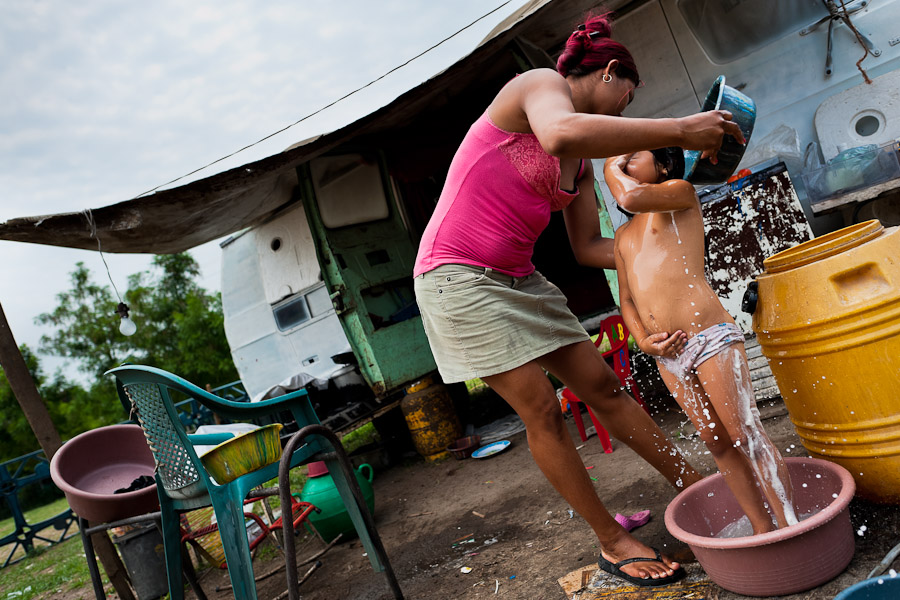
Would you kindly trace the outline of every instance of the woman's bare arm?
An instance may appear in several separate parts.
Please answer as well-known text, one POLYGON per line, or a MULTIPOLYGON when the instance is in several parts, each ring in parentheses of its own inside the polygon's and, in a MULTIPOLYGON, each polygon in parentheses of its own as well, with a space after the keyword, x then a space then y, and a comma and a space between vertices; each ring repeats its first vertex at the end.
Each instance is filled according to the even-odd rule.
POLYGON ((562 158, 599 158, 643 150, 669 146, 679 146, 687 149, 703 151, 703 156, 714 157, 722 142, 723 134, 728 133, 743 142, 743 136, 737 124, 731 121, 731 114, 726 111, 708 111, 680 118, 646 119, 584 113, 575 111, 569 85, 562 76, 550 69, 536 69, 521 75, 506 86, 491 105, 491 115, 500 127, 508 130, 534 133, 547 153, 562 158))
POLYGON ((613 255, 614 240, 602 236, 599 218, 596 192, 594 186, 594 178, 593 169, 590 161, 585 161, 585 167, 583 175, 577 182, 579 194, 563 211, 567 232, 574 255, 579 264, 598 268, 615 269, 615 261, 613 255))

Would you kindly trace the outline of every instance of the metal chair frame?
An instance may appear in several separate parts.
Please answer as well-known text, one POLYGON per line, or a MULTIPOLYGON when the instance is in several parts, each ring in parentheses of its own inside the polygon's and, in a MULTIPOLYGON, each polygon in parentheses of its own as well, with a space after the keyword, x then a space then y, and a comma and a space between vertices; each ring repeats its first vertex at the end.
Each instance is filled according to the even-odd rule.
MULTIPOLYGON (((325 462, 345 505, 347 511, 368 555, 371 564, 376 572, 384 572, 389 586, 395 599, 403 600, 403 595, 383 545, 374 524, 374 519, 369 511, 349 459, 339 439, 329 428, 317 423, 303 427, 292 435, 285 446, 278 470, 280 496, 282 505, 290 505, 289 473, 295 454, 305 455, 308 446, 322 448, 327 443, 333 451, 319 453, 313 458, 325 462)), ((286 566, 288 600, 299 600, 299 586, 294 538, 294 526, 290 519, 282 521, 286 566)))

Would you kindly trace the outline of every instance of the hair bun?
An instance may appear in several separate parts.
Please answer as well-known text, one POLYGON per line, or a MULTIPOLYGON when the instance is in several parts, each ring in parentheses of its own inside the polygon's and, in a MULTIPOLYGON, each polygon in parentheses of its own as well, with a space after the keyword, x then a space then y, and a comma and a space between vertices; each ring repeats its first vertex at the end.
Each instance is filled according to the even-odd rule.
POLYGON ((584 23, 578 25, 566 42, 565 47, 557 61, 557 71, 564 77, 581 77, 604 68, 614 60, 619 61, 614 74, 630 79, 637 86, 640 80, 633 58, 625 46, 611 38, 612 14, 608 12, 600 15, 588 15, 584 23))
POLYGON ((591 39, 596 39, 597 37, 608 38, 611 36, 611 13, 604 13, 606 14, 589 17, 584 24, 585 29, 590 35, 591 39))

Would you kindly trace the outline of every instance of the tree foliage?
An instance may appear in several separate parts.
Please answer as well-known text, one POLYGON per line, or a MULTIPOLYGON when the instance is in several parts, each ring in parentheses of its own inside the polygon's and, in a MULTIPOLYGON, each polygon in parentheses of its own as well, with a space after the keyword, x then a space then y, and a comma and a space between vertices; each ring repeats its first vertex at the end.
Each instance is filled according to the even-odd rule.
POLYGON ((53 327, 53 332, 42 336, 40 344, 41 352, 73 359, 80 370, 97 376, 125 358, 129 347, 127 339, 118 332, 117 326, 118 316, 114 313, 117 304, 109 289, 93 282, 89 271, 83 262, 78 262, 75 269, 70 275, 71 289, 57 294, 57 306, 51 313, 42 313, 35 319, 38 324, 53 327))
MULTIPOLYGON (((41 368, 38 356, 25 344, 20 349, 28 369, 48 409, 51 419, 64 440, 86 430, 123 420, 124 414, 113 387, 97 382, 88 389, 66 380, 59 372, 53 379, 48 379, 41 368)), ((0 369, 0 412, 4 434, 0 438, 0 463, 41 448, 9 385, 5 373, 0 369)))
POLYGON ((89 270, 80 262, 71 276, 72 289, 58 294, 57 308, 36 318, 38 323, 55 327, 55 332, 41 337, 41 352, 74 359, 81 371, 99 378, 107 370, 125 362, 155 366, 175 373, 199 385, 227 383, 238 378, 225 337, 220 295, 208 293, 196 283, 200 268, 188 253, 155 256, 150 270, 131 275, 125 299, 138 331, 129 338, 118 331, 119 316, 115 312, 117 303, 109 289, 92 282, 89 270))
MULTIPOLYGON (((118 301, 110 289, 93 281, 90 271, 80 261, 70 275, 70 289, 57 295, 57 307, 36 317, 36 323, 53 329, 41 338, 40 353, 69 358, 88 378, 88 385, 71 382, 59 371, 50 379, 43 373, 38 356, 26 346, 21 347, 26 363, 63 440, 84 431, 124 420, 127 416, 117 397, 112 378, 103 374, 108 370, 125 362, 154 366, 175 373, 200 386, 218 386, 238 379, 225 336, 220 294, 210 294, 198 285, 199 267, 188 253, 155 256, 149 270, 131 275, 124 299, 137 326, 137 332, 129 338, 119 332, 119 317, 115 312, 118 301)), ((0 413, 7 436, 0 436, 0 462, 40 448, 3 374, 0 369, 0 413)))

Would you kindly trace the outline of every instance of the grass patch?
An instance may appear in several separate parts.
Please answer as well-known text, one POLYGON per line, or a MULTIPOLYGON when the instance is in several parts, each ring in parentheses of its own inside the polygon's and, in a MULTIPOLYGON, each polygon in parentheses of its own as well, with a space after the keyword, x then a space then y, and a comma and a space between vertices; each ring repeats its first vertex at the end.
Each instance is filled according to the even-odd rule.
MULTIPOLYGON (((92 597, 93 593, 90 587, 90 578, 80 536, 76 536, 54 546, 37 549, 28 555, 24 560, 0 569, 0 597, 9 597, 18 600, 25 600, 44 597, 51 594, 73 590, 86 586, 86 597, 92 597), (9 596, 20 591, 21 595, 9 596)), ((105 587, 109 583, 101 567, 101 575, 105 587)))
MULTIPOLYGON (((30 524, 35 524, 57 515, 63 512, 69 508, 68 503, 64 497, 45 505, 24 511, 25 521, 30 524)), ((12 517, 0 521, 0 538, 7 536, 15 531, 15 523, 12 517)))
POLYGON ((374 442, 380 441, 380 437, 377 432, 373 423, 370 422, 349 433, 342 438, 342 444, 348 455, 358 448, 374 442))
POLYGON ((465 383, 467 390, 470 394, 473 392, 482 390, 483 388, 487 388, 487 386, 479 377, 474 379, 468 380, 465 383))

